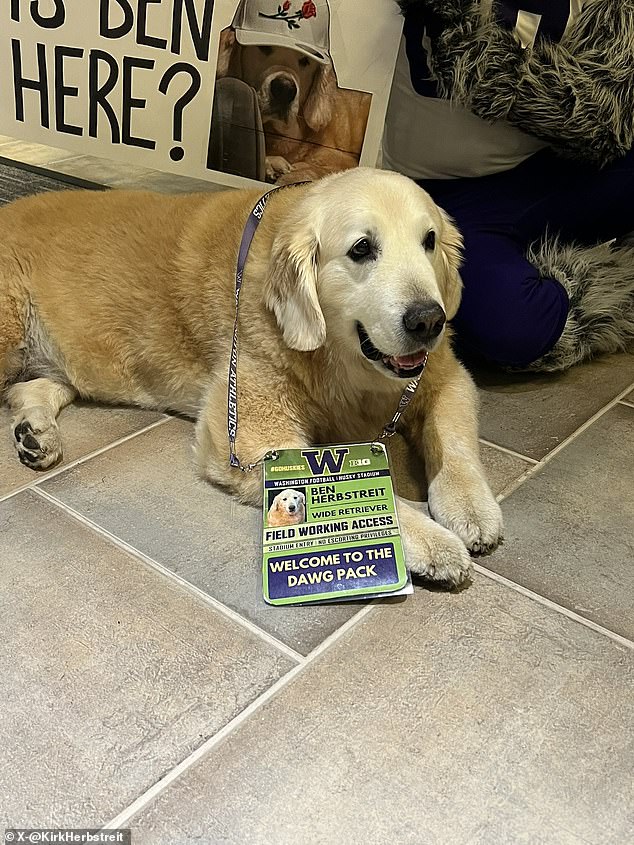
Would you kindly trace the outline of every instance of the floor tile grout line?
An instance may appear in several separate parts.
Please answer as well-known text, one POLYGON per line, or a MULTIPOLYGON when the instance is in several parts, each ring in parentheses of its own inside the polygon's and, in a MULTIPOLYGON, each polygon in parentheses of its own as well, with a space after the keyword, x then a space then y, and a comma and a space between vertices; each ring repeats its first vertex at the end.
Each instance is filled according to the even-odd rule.
POLYGON ((532 466, 524 473, 507 487, 503 491, 498 497, 498 502, 507 498, 540 471, 545 466, 576 439, 588 429, 605 414, 610 410, 622 402, 622 398, 630 392, 634 385, 630 385, 594 414, 567 437, 562 440, 556 447, 549 452, 537 463, 532 466))
POLYGON ((118 446, 123 444, 134 438, 166 423, 174 417, 164 414, 161 418, 138 430, 130 433, 108 444, 58 467, 41 475, 38 473, 34 472, 35 477, 33 481, 28 482, 12 491, 6 494, 0 495, 0 503, 13 497, 24 491, 33 489, 52 478, 54 478, 66 471, 71 469, 118 446))
MULTIPOLYGON (((474 562, 474 569, 483 575, 543 605, 628 648, 633 649, 634 643, 627 639, 594 622, 543 596, 474 562)), ((548 464, 554 456, 564 449, 608 411, 622 402, 622 397, 628 394, 634 386, 630 385, 591 417, 543 458, 525 471, 521 476, 513 481, 498 494, 496 498, 500 504, 540 471, 543 466, 548 464)))
POLYGON ((118 548, 138 559, 162 575, 172 583, 179 586, 225 616, 297 663, 305 663, 306 657, 217 599, 125 541, 115 535, 92 520, 46 491, 32 487, 31 491, 63 511, 86 527, 96 532, 118 548))
POLYGON ((506 454, 532 464, 537 464, 539 461, 526 455, 520 453, 506 447, 502 446, 484 438, 480 437, 479 439, 480 443, 486 445, 506 454))
POLYGON ((550 599, 525 587, 520 584, 484 567, 480 564, 474 563, 474 569, 482 575, 524 596, 573 621, 578 623, 624 647, 634 651, 634 642, 589 619, 550 599))
POLYGON ((127 824, 142 810, 167 789, 169 785, 204 757, 249 719, 269 701, 294 681, 297 676, 307 670, 314 661, 335 644, 349 631, 361 622, 368 615, 377 608, 379 604, 371 604, 365 606, 335 631, 310 653, 303 663, 297 665, 284 675, 215 734, 204 742, 187 757, 179 763, 117 815, 103 826, 102 829, 118 829, 127 824))
POLYGON ((518 477, 508 482, 496 496, 496 501, 500 504, 513 492, 515 492, 524 482, 535 474, 535 471, 533 465, 527 469, 518 477))

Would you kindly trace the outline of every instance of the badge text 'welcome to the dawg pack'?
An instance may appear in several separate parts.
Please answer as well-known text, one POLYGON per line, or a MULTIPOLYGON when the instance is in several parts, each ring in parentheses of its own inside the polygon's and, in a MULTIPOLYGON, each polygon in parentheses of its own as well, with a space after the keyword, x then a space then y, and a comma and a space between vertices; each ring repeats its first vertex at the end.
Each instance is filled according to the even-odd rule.
POLYGON ((299 450, 279 450, 276 459, 265 461, 264 481, 263 572, 263 590, 266 601, 272 604, 288 604, 387 594, 402 589, 407 579, 386 449, 366 443, 299 450))

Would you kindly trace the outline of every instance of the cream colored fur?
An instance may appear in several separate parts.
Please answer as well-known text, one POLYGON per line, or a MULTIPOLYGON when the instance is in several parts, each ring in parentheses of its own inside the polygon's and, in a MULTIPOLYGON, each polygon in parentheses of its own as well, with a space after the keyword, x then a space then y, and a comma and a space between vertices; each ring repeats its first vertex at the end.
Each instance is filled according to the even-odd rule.
POLYGON ((305 522, 305 496, 303 492, 290 488, 281 491, 274 498, 267 515, 267 525, 270 527, 284 527, 299 524, 305 522))
MULTIPOLYGON (((23 462, 44 469, 62 457, 56 414, 75 397, 176 411, 196 417, 196 453, 200 475, 229 489, 241 500, 255 504, 261 499, 261 473, 245 474, 229 466, 227 434, 227 377, 234 312, 234 278, 237 252, 244 224, 260 192, 241 191, 172 197, 139 192, 94 193, 77 191, 26 198, 0 210, 0 381, 13 412, 16 446, 23 462)), ((403 329, 403 312, 413 302, 436 300, 451 320, 458 306, 460 237, 452 224, 421 188, 398 174, 356 168, 312 184, 285 189, 271 196, 246 264, 240 309, 239 420, 237 451, 243 463, 257 462, 270 449, 373 438, 393 413, 406 382, 362 355, 355 326, 360 321, 383 354, 400 356, 418 351, 403 329), (348 255, 352 244, 367 236, 379 245, 375 260, 354 263, 348 255), (436 233, 436 249, 426 251, 421 242, 432 228, 436 233)), ((404 503, 399 506, 409 565, 414 572, 456 585, 469 575, 471 551, 491 550, 501 534, 501 512, 487 485, 478 455, 476 395, 471 379, 453 355, 446 332, 435 341, 418 392, 402 420, 404 434, 424 458, 429 482, 429 506, 435 522, 404 503)))

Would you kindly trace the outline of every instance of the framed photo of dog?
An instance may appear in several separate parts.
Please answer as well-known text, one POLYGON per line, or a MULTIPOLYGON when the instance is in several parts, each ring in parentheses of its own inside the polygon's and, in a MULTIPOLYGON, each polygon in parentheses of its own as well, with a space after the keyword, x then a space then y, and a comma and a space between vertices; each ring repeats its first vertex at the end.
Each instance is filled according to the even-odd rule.
POLYGON ((285 184, 312 179, 359 165, 376 165, 401 28, 397 5, 380 0, 254 0, 102 0, 84 5, 66 0, 11 0, 0 7, 0 135, 239 187, 256 183, 285 184))

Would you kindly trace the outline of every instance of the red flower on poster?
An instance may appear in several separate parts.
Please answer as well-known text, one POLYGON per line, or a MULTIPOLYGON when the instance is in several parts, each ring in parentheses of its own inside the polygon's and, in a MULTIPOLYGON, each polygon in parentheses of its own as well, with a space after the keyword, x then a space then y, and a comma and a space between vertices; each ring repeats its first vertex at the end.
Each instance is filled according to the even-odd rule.
POLYGON ((275 20, 280 20, 285 22, 289 29, 299 29, 301 20, 317 17, 317 8, 313 0, 307 0, 303 3, 302 8, 289 15, 288 12, 292 4, 290 0, 284 0, 283 4, 278 5, 278 11, 273 14, 258 13, 259 17, 275 20))

